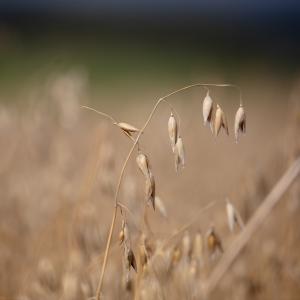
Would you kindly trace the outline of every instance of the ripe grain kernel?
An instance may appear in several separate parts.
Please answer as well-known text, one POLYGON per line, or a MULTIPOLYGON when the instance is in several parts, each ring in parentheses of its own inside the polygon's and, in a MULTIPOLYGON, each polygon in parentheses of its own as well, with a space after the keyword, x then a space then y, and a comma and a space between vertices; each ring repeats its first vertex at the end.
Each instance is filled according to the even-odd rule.
POLYGON ((243 134, 247 133, 246 132, 246 116, 245 111, 242 105, 240 105, 240 106, 236 113, 235 117, 234 130, 236 143, 238 143, 241 132, 243 134))
POLYGON ((168 130, 169 136, 171 143, 172 150, 173 152, 175 151, 175 147, 177 140, 178 129, 177 122, 172 112, 171 115, 168 121, 168 130))
POLYGON ((217 107, 215 117, 215 133, 216 137, 218 135, 221 128, 223 127, 227 134, 228 136, 229 134, 228 126, 227 124, 227 120, 225 114, 219 105, 217 103, 217 107))

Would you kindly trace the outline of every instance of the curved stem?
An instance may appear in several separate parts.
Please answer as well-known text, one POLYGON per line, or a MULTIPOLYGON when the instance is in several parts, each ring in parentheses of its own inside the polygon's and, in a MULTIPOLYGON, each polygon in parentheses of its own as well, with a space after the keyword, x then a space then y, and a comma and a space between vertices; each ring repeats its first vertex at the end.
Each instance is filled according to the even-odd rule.
POLYGON ((121 171, 116 190, 115 197, 115 203, 112 221, 108 237, 103 263, 101 271, 100 279, 98 285, 96 295, 96 300, 100 300, 101 294, 101 287, 102 289, 104 275, 107 263, 107 260, 113 232, 114 227, 117 213, 118 203, 118 198, 120 187, 123 177, 125 169, 133 151, 139 140, 143 132, 151 120, 157 108, 161 102, 162 98, 157 101, 150 114, 146 122, 143 127, 139 132, 137 137, 132 146, 126 158, 122 168, 121 171))
MULTIPOLYGON (((123 164, 117 185, 114 200, 115 203, 114 208, 111 225, 106 246, 102 268, 96 294, 96 300, 100 300, 101 296, 101 290, 102 288, 104 275, 107 263, 108 255, 111 243, 112 236, 115 224, 118 206, 118 197, 121 184, 127 164, 133 152, 135 147, 138 143, 141 136, 147 127, 150 122, 160 103, 164 101, 168 103, 165 99, 171 96, 191 88, 199 86, 206 87, 204 86, 227 87, 232 87, 238 89, 240 94, 240 105, 241 103, 241 91, 239 87, 235 85, 231 84, 223 84, 201 83, 197 83, 195 84, 189 85, 182 88, 176 90, 158 99, 152 110, 149 115, 144 125, 139 132, 123 164)), ((111 119, 111 117, 103 113, 97 112, 111 119)), ((89 109, 91 108, 85 107, 89 109)))
MULTIPOLYGON (((92 108, 87 106, 81 106, 81 108, 84 108, 92 111, 97 113, 98 114, 99 114, 109 119, 113 122, 114 125, 117 125, 118 122, 111 116, 105 113, 92 108)), ((134 138, 129 134, 122 130, 123 133, 134 142, 134 138)))
POLYGON ((201 86, 206 88, 210 86, 215 87, 228 87, 233 88, 237 90, 238 90, 239 94, 239 101, 241 106, 243 105, 242 98, 242 93, 241 89, 238 85, 232 84, 223 84, 205 83, 197 83, 195 84, 189 85, 182 88, 174 91, 170 93, 163 97, 163 99, 164 99, 182 91, 186 90, 193 87, 201 86))
POLYGON ((87 106, 82 105, 82 106, 79 107, 90 110, 97 113, 98 114, 103 116, 109 119, 114 123, 117 123, 117 121, 111 116, 105 113, 92 108, 87 106))

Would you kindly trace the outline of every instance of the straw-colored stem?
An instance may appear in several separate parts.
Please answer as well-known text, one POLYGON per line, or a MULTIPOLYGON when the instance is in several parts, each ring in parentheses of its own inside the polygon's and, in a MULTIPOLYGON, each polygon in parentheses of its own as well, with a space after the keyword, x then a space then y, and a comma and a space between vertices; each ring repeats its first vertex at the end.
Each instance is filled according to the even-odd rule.
MULTIPOLYGON (((171 96, 191 88, 199 86, 231 87, 238 89, 240 93, 240 103, 241 101, 241 94, 240 89, 238 86, 231 84, 222 84, 200 83, 189 85, 174 91, 158 99, 152 110, 149 115, 144 125, 139 132, 126 158, 122 167, 118 182, 116 189, 114 200, 115 202, 111 226, 110 228, 106 246, 103 263, 102 267, 99 281, 96 294, 96 300, 100 300, 101 296, 101 291, 108 258, 109 251, 116 218, 118 206, 118 197, 121 184, 124 174, 126 167, 135 147, 138 143, 141 136, 147 127, 161 102, 162 102, 167 98, 171 96)), ((107 114, 102 113, 100 114, 108 116, 107 114)))
POLYGON ((94 112, 107 118, 111 120, 113 123, 117 123, 117 121, 111 116, 106 113, 102 112, 88 106, 86 106, 82 105, 81 108, 82 108, 93 111, 94 112))
POLYGON ((218 265, 215 268, 207 281, 203 286, 203 292, 205 296, 209 295, 214 289, 227 271, 233 262, 237 257, 258 228, 262 225, 266 218, 288 189, 291 185, 300 175, 300 156, 291 166, 285 173, 271 191, 262 203, 248 223, 240 234, 233 242, 228 250, 224 254, 218 265))

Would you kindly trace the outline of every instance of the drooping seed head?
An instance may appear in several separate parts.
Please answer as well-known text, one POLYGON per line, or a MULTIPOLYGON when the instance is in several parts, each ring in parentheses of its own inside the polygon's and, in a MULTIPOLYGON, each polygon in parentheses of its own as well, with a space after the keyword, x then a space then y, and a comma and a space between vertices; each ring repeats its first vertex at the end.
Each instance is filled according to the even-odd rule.
POLYGON ((140 130, 132 125, 124 122, 120 122, 118 123, 113 123, 116 125, 122 130, 123 130, 124 133, 129 136, 132 136, 132 133, 139 132, 140 130))
POLYGON ((146 179, 149 178, 149 163, 148 159, 146 155, 142 153, 139 153, 136 158, 136 161, 139 168, 143 175, 144 175, 146 179))
POLYGON ((216 137, 218 135, 221 128, 222 127, 223 127, 227 134, 228 136, 229 134, 228 128, 227 121, 226 117, 223 111, 219 105, 217 105, 217 107, 215 117, 215 133, 216 137))
POLYGON ((120 232, 119 233, 119 241, 121 245, 124 241, 124 238, 125 236, 123 228, 122 228, 120 232))
POLYGON ((185 231, 184 235, 182 239, 182 252, 183 256, 185 259, 189 259, 191 254, 191 242, 190 235, 188 231, 185 231))
POLYGON ((196 259, 201 262, 203 261, 204 253, 204 248, 203 237, 200 231, 198 231, 195 235, 193 242, 193 258, 196 259))
POLYGON ((145 271, 146 267, 149 257, 148 252, 147 254, 146 239, 146 235, 143 233, 141 236, 139 246, 139 257, 140 263, 142 267, 142 270, 145 271))
POLYGON ((146 202, 149 203, 151 202, 152 205, 154 210, 155 210, 155 180, 153 175, 150 169, 149 171, 149 176, 146 180, 145 190, 146 202))
POLYGON ((185 165, 185 154, 183 142, 182 138, 179 135, 175 146, 175 153, 174 151, 175 157, 175 169, 177 173, 180 165, 183 169, 185 165))
POLYGON ((226 200, 226 208, 228 223, 230 231, 233 232, 234 230, 235 225, 237 225, 241 228, 239 229, 243 229, 244 225, 244 223, 240 215, 236 209, 231 202, 227 199, 226 200))
POLYGON ((168 130, 169 136, 171 143, 172 151, 174 152, 177 139, 178 129, 177 122, 175 117, 172 112, 171 115, 168 121, 168 130))
POLYGON ((179 245, 176 245, 173 250, 172 253, 171 264, 172 262, 172 267, 174 267, 178 264, 181 259, 182 255, 182 251, 179 245))
POLYGON ((235 121, 234 128, 236 144, 238 142, 240 134, 241 133, 245 134, 246 132, 246 116, 245 111, 242 105, 240 105, 240 106, 236 113, 235 117, 235 121))
POLYGON ((233 232, 235 223, 236 222, 235 219, 235 210, 233 206, 229 201, 230 200, 227 200, 226 207, 227 216, 228 224, 230 231, 233 232))
POLYGON ((215 255, 218 252, 223 253, 223 249, 222 245, 221 240, 218 235, 217 235, 213 226, 208 230, 208 231, 206 235, 207 245, 208 250, 211 255, 215 255))
POLYGON ((204 125, 207 125, 207 123, 211 123, 212 122, 213 108, 213 101, 209 94, 209 91, 207 91, 207 93, 203 101, 203 113, 204 125))
POLYGON ((133 253, 132 249, 129 249, 127 256, 127 258, 129 266, 131 266, 137 273, 137 265, 134 253, 133 253))

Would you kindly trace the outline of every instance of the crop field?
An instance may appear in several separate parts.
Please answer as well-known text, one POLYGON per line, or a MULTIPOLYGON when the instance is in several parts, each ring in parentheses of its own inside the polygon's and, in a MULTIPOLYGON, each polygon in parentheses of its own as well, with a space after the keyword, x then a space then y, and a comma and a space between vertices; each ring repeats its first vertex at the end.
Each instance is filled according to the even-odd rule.
MULTIPOLYGON (((300 233, 299 229, 300 195, 299 168, 300 142, 300 85, 295 81, 288 87, 278 84, 278 80, 264 78, 264 84, 244 74, 239 82, 246 119, 246 131, 243 135, 243 123, 236 124, 235 115, 240 105, 239 89, 230 86, 198 85, 179 92, 161 101, 149 121, 145 123, 158 99, 190 84, 204 83, 194 75, 164 82, 164 76, 151 83, 129 81, 125 90, 111 86, 104 91, 93 88, 85 72, 78 70, 58 72, 22 87, 19 81, 14 88, 20 92, 1 92, 0 121, 0 271, 0 299, 32 300, 63 299, 261 299, 300 299, 300 233), (214 109, 210 116, 213 130, 203 124, 203 103, 208 88, 214 109), (240 135, 236 144, 235 132, 238 128, 240 135), (93 109, 109 115, 98 114, 93 109), (217 103, 223 111, 218 112, 217 103)), ((237 83, 213 79, 210 84, 237 83)))

